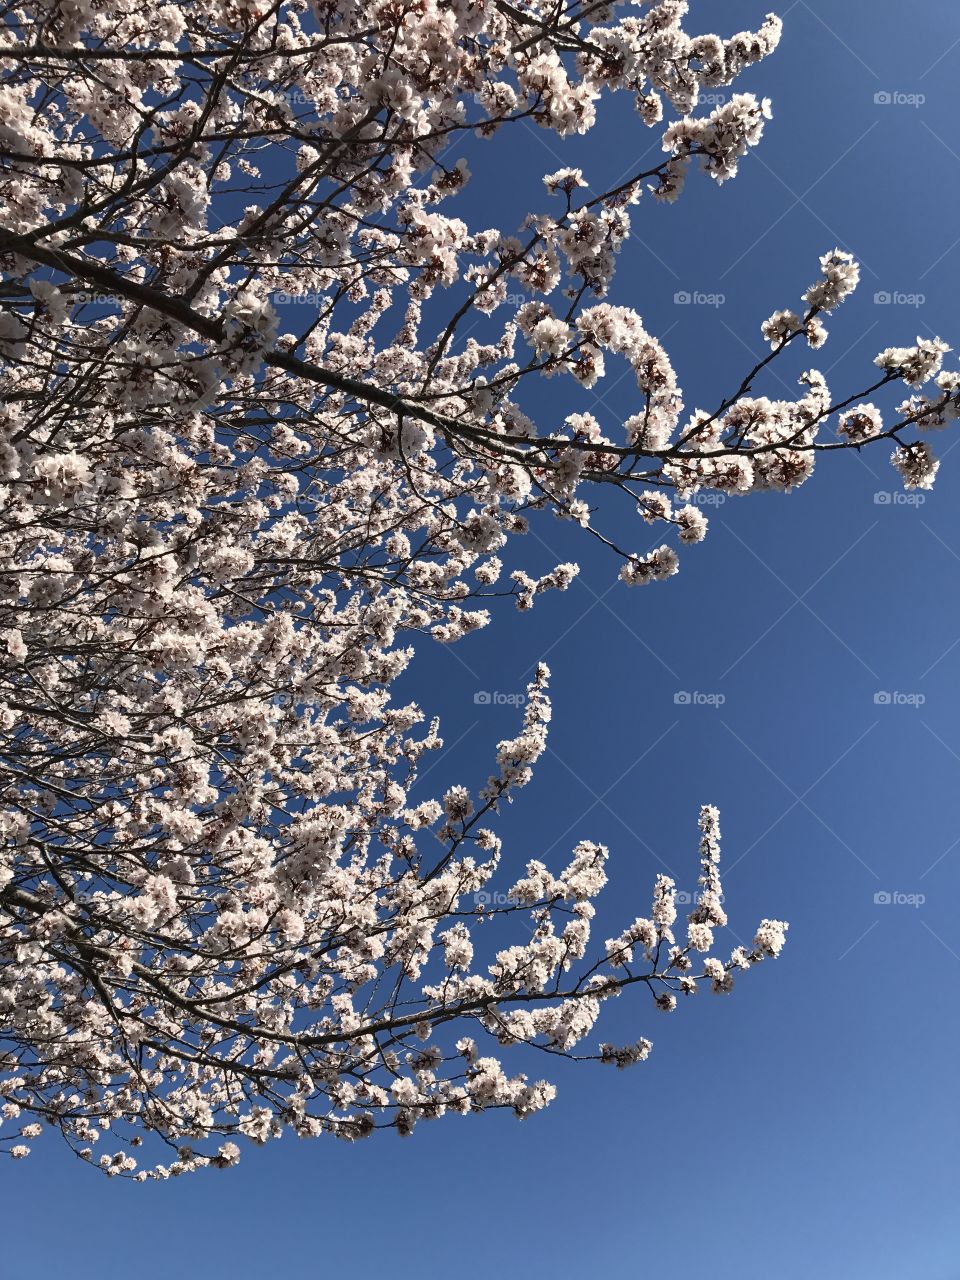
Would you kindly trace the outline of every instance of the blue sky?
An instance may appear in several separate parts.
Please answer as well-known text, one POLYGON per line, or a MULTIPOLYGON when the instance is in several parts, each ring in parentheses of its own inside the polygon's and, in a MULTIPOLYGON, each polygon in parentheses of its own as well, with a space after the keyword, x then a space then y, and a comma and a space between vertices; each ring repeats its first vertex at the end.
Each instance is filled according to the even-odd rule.
MULTIPOLYGON (((876 499, 899 488, 885 448, 826 459, 799 493, 734 499, 712 509, 708 541, 685 552, 679 578, 631 592, 615 583, 616 565, 548 518, 518 551, 530 570, 578 557, 584 572, 567 595, 545 595, 531 615, 502 614, 488 632, 421 656, 406 687, 442 718, 447 743, 421 798, 457 780, 473 784, 490 772, 496 740, 516 732, 517 710, 473 701, 478 690, 517 694, 541 657, 553 668, 552 749, 499 827, 512 859, 561 859, 580 838, 609 844, 612 869, 596 937, 646 910, 655 873, 668 868, 682 888, 696 885, 696 808, 705 801, 721 807, 727 907, 734 935, 747 939, 762 915, 792 922, 784 956, 743 977, 732 997, 698 996, 669 1017, 626 997, 606 1016, 609 1039, 650 1036, 654 1055, 626 1073, 551 1062, 561 1095, 548 1111, 523 1123, 498 1115, 421 1125, 409 1141, 386 1136, 355 1146, 290 1139, 245 1152, 239 1169, 142 1187, 101 1180, 48 1139, 4 1175, 5 1236, 0 1276, 142 1277, 298 1274, 486 1277, 492 1270, 537 1277, 701 1267, 714 1277, 960 1280, 957 1096, 960 842, 953 799, 960 773, 960 458, 955 432, 932 440, 944 460, 935 489, 920 506, 876 499), (722 706, 676 702, 677 692, 722 696, 722 706), (874 901, 877 894, 925 899, 920 904, 874 901)), ((739 84, 774 99, 775 118, 736 180, 721 188, 695 174, 677 207, 638 206, 612 300, 634 304, 669 349, 689 402, 713 408, 761 351, 759 324, 773 309, 796 305, 822 254, 839 244, 864 262, 862 287, 834 316, 828 346, 783 368, 787 382, 815 362, 838 393, 868 386, 876 351, 936 333, 960 347, 955 301, 960 270, 960 145, 956 134, 960 13, 954 0, 888 0, 797 0, 778 9, 787 24, 780 50, 739 84), (681 291, 725 295, 721 306, 677 304, 681 291), (912 303, 874 301, 876 295, 923 295, 912 303)), ((468 152, 476 179, 463 205, 477 221, 502 224, 536 200, 538 175, 574 161, 600 190, 655 144, 627 107, 609 109, 590 138, 566 144, 522 127, 468 152)), ((734 0, 716 7, 696 1, 688 27, 730 33, 761 21, 765 5, 734 0)), ((626 379, 594 411, 609 425, 633 411, 626 379)), ((635 517, 611 509, 611 526, 645 550, 650 539, 635 517)), ((570 411, 568 384, 545 388, 541 416, 570 411)))

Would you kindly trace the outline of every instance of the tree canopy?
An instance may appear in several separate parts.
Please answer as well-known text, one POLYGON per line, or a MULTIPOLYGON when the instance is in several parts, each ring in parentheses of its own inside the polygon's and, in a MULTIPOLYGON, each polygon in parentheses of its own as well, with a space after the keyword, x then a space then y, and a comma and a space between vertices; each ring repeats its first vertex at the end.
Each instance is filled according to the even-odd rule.
POLYGON ((0 48, 0 833, 0 1149, 21 1158, 46 1124, 106 1173, 147 1180, 238 1160, 237 1135, 262 1143, 284 1131, 356 1139, 384 1126, 409 1134, 419 1120, 504 1106, 523 1118, 551 1101, 553 1085, 518 1068, 560 1054, 623 1067, 647 1058, 650 1040, 616 1046, 593 1038, 604 1001, 638 987, 665 1013, 704 983, 718 993, 784 945, 786 923, 762 919, 750 946, 717 955, 722 905, 717 809, 700 810, 700 895, 679 932, 673 880, 657 876, 648 910, 598 947, 589 936, 608 851, 583 840, 560 867, 514 862, 493 829, 500 804, 527 781, 544 748, 550 714, 544 665, 530 685, 517 735, 492 748, 489 778, 411 802, 424 755, 443 746, 433 709, 395 701, 390 690, 422 643, 453 643, 576 576, 566 561, 541 576, 503 568, 503 548, 550 513, 604 545, 625 587, 671 578, 683 549, 708 535, 699 493, 791 490, 809 479, 819 454, 885 443, 907 488, 929 488, 939 465, 925 436, 960 413, 960 374, 942 370, 948 347, 936 338, 880 352, 862 390, 835 394, 812 367, 791 400, 755 394, 755 381, 790 346, 822 347, 826 320, 859 283, 858 263, 839 248, 825 253, 798 310, 781 309, 757 327, 766 345, 716 406, 687 407, 667 352, 634 309, 607 300, 640 201, 676 202, 692 169, 725 183, 761 138, 772 107, 748 92, 726 91, 781 38, 777 17, 729 38, 686 32, 687 0, 632 5, 538 0, 229 0, 195 3, 42 0, 7 8, 0 48), (521 121, 562 136, 589 131, 611 94, 635 99, 638 127, 661 134, 662 158, 596 196, 577 167, 544 175, 543 202, 517 228, 470 225, 469 171, 455 149, 467 134, 504 149, 521 121), (632 373, 636 405, 612 438, 576 399, 611 367, 632 373), (602 522, 608 500, 629 503, 662 544, 649 551, 619 545, 602 522), (543 377, 567 379, 573 408, 554 420, 537 405, 543 377), (159 1135, 171 1154, 137 1161, 146 1134, 159 1135))

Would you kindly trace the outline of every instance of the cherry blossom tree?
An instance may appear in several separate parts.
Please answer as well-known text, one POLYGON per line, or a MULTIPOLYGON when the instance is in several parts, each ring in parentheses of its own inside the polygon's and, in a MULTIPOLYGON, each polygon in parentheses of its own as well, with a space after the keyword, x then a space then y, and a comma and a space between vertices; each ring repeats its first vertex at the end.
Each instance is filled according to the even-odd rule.
POLYGON ((531 683, 518 736, 498 743, 487 781, 413 803, 422 757, 443 747, 438 722, 390 695, 420 641, 451 643, 487 625, 495 609, 569 587, 578 567, 564 562, 542 577, 503 569, 502 549, 550 512, 606 546, 625 585, 667 578, 707 531, 698 491, 790 490, 810 478, 818 454, 885 441, 907 488, 931 486, 938 464, 925 436, 960 413, 960 374, 941 371, 947 345, 935 339, 882 352, 864 390, 836 398, 813 368, 790 401, 753 394, 754 382, 791 345, 822 346, 827 316, 855 289, 860 271, 848 253, 827 251, 798 311, 780 310, 761 326, 768 348, 715 407, 686 409, 667 352, 634 310, 605 300, 639 202, 676 202, 693 167, 723 184, 761 139, 772 106, 743 91, 702 112, 701 93, 733 85, 779 43, 778 18, 728 38, 686 32, 687 0, 621 6, 593 0, 206 0, 39 0, 7 7, 0 56, 0 379, 0 996, 2 1149, 19 1159, 46 1126, 110 1175, 157 1179, 239 1159, 238 1137, 263 1142, 284 1132, 356 1139, 384 1126, 409 1134, 419 1120, 504 1106, 523 1118, 551 1101, 553 1086, 517 1071, 539 1052, 627 1066, 648 1056, 649 1040, 619 1046, 592 1039, 603 1002, 641 985, 664 1013, 703 984, 728 993, 737 973, 781 952, 786 924, 763 919, 750 947, 713 955, 722 925, 717 811, 700 811, 700 896, 678 938, 674 882, 658 875, 649 909, 598 949, 589 938, 607 850, 584 840, 561 868, 514 863, 490 825, 543 753, 550 714, 545 666, 531 683), (515 228, 471 227, 460 139, 503 148, 519 121, 563 136, 590 131, 607 97, 633 96, 638 126, 661 134, 661 159, 596 197, 575 167, 544 176, 543 204, 515 228), (610 439, 586 408, 553 421, 537 406, 542 377, 567 378, 571 396, 603 379, 608 364, 633 371, 636 407, 610 439), (603 528, 607 500, 627 503, 666 540, 652 551, 620 546, 603 528))

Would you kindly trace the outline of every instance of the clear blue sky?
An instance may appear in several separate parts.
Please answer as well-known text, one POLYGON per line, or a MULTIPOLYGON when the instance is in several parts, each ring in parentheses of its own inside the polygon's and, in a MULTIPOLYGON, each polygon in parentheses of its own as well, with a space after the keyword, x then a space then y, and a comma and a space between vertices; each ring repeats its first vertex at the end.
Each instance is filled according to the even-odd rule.
MULTIPOLYGON (((421 1125, 409 1141, 386 1136, 354 1146, 291 1139, 245 1152, 239 1169, 152 1186, 107 1183, 44 1138, 28 1161, 4 1167, 3 1279, 61 1274, 101 1280, 280 1275, 532 1277, 701 1271, 719 1279, 960 1280, 958 1049, 960 830, 954 798, 960 778, 960 453, 957 430, 932 440, 944 460, 935 490, 919 508, 873 500, 898 489, 886 449, 833 457, 798 494, 736 499, 711 512, 711 533, 668 584, 628 591, 614 584, 615 566, 548 519, 520 550, 529 568, 576 555, 584 566, 580 582, 451 649, 429 650, 408 681, 452 743, 422 792, 487 776, 497 739, 515 733, 515 709, 473 704, 478 688, 516 694, 540 657, 553 667, 553 749, 500 826, 516 864, 591 837, 611 846, 612 874, 596 936, 646 910, 655 872, 668 866, 681 887, 695 885, 697 805, 721 807, 730 925, 743 938, 765 914, 792 922, 784 956, 743 977, 731 998, 700 995, 668 1017, 625 998, 606 1016, 609 1038, 652 1037, 650 1062, 625 1073, 556 1063, 560 1097, 548 1111, 522 1124, 500 1114, 421 1125), (676 691, 723 694, 723 707, 676 705, 676 691), (877 705, 876 692, 923 695, 923 705, 877 705), (875 903, 875 893, 925 895, 922 906, 875 903)), ((788 367, 791 376, 815 362, 844 393, 867 385, 878 349, 936 333, 958 347, 960 12, 955 0, 794 0, 777 8, 787 23, 781 49, 740 83, 774 99, 775 118, 738 178, 721 189, 697 174, 677 207, 639 206, 612 300, 632 302, 669 348, 690 402, 713 407, 760 351, 759 322, 777 307, 795 306, 822 253, 840 244, 865 262, 862 288, 833 318, 828 346, 788 367), (675 305, 679 290, 725 294, 721 307, 675 305), (926 295, 922 306, 874 303, 878 292, 926 295), (881 93, 925 95, 922 106, 875 103, 881 93)), ((600 189, 655 141, 625 108, 570 146, 521 128, 470 152, 475 217, 499 224, 532 198, 539 175, 575 158, 600 189)), ((730 34, 763 18, 763 2, 696 3, 688 26, 730 34)), ((632 411, 626 380, 607 395, 608 424, 632 411)), ((543 416, 569 408, 556 381, 544 393, 543 416)), ((610 516, 644 550, 636 517, 610 516)))

